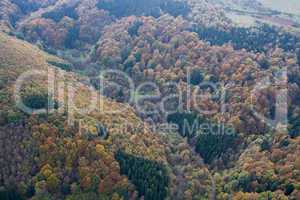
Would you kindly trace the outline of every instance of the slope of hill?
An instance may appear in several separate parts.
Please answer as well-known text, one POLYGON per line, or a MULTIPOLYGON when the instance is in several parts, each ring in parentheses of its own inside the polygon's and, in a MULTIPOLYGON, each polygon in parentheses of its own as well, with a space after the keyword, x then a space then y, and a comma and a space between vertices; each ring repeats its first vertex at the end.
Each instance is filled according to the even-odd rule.
MULTIPOLYGON (((187 155, 191 151, 187 145, 176 152, 165 153, 166 148, 178 149, 177 147, 168 145, 159 135, 153 134, 128 105, 121 104, 107 100, 85 85, 80 83, 84 78, 71 73, 64 72, 52 64, 68 65, 63 60, 44 53, 36 47, 6 35, 0 32, 0 69, 1 91, 0 95, 1 115, 0 119, 1 127, 0 132, 2 145, 1 154, 1 176, 0 183, 2 187, 1 198, 8 199, 21 198, 46 199, 111 198, 115 199, 124 198, 134 198, 145 195, 145 199, 164 199, 168 196, 172 199, 179 195, 177 190, 189 192, 185 195, 208 197, 210 190, 210 181, 206 167, 199 161, 195 167, 202 169, 194 175, 188 170, 177 172, 180 163, 174 163, 172 156, 177 156, 183 150, 187 155), (45 109, 49 99, 55 103, 54 110, 49 110, 43 114, 28 114, 19 109, 14 98, 15 82, 23 73, 39 70, 42 74, 34 75, 24 82, 20 93, 25 105, 37 109, 45 109), (98 98, 95 109, 88 112, 80 113, 76 108, 84 109, 95 94, 98 98), (54 81, 55 89, 49 95, 47 92, 49 80, 54 81), (189 176, 185 184, 178 184, 180 180, 189 176), (68 94, 73 90, 74 92, 71 104, 68 94), (56 71, 55 76, 48 76, 52 71, 56 71), (138 175, 131 174, 132 171, 138 171, 138 175), (188 185, 196 181, 198 185, 188 185), (113 111, 122 111, 114 114, 113 111), (155 170, 151 171, 152 166, 155 170)), ((194 159, 187 157, 184 162, 194 165, 189 159, 194 159)))
POLYGON ((139 0, 129 1, 122 1, 116 0, 110 1, 88 0, 86 1, 57 1, 55 5, 42 8, 19 20, 17 26, 20 33, 22 33, 25 39, 31 42, 40 42, 49 49, 62 49, 78 49, 85 50, 98 40, 104 27, 123 17, 136 16, 151 16, 156 18, 165 14, 176 17, 180 16, 196 24, 201 25, 224 27, 229 27, 230 21, 225 16, 224 11, 205 0, 201 1, 187 0, 176 1, 172 0, 165 1, 159 0, 143 1, 139 0))
MULTIPOLYGON (((125 106, 102 99, 104 108, 117 111, 123 109, 123 113, 110 115, 104 114, 99 109, 84 115, 74 113, 75 126, 68 125, 66 112, 55 111, 51 114, 43 115, 29 115, 19 110, 16 106, 13 97, 14 82, 18 76, 29 70, 50 70, 55 68, 49 65, 47 61, 62 62, 60 59, 47 55, 29 44, 1 34, 0 39, 0 47, 1 113, 1 150, 1 185, 5 186, 7 190, 16 189, 23 196, 31 197, 33 194, 35 199, 48 198, 61 198, 66 195, 70 199, 77 199, 76 195, 99 195, 103 197, 111 195, 115 198, 134 194, 134 187, 125 176, 120 175, 120 168, 114 157, 114 153, 119 149, 136 156, 141 156, 145 159, 157 160, 161 162, 165 160, 163 148, 156 136, 145 129, 145 134, 142 122, 137 118, 131 109, 125 106), (98 135, 104 130, 107 131, 108 136, 104 139, 98 135), (75 127, 79 120, 83 126, 75 127), (125 129, 117 129, 118 125, 123 125, 125 129), (103 125, 103 130, 97 127, 103 125), (135 138, 136 133, 139 137, 135 138)), ((44 77, 39 76, 26 82, 22 90, 24 101, 33 107, 43 105, 44 92, 47 87, 47 82, 44 77)), ((87 101, 87 87, 79 84, 77 76, 63 73, 56 77, 56 83, 64 81, 76 90, 76 101, 80 104, 87 101)), ((53 97, 60 105, 64 98, 60 99, 53 97)), ((43 75, 47 77, 47 72, 43 75)))
POLYGON ((10 34, 0 33, 0 200, 23 199, 59 199, 74 200, 81 199, 166 200, 231 199, 237 200, 248 199, 300 199, 300 162, 297 156, 300 150, 300 100, 300 38, 298 33, 286 28, 281 28, 265 24, 256 24, 252 27, 238 27, 225 15, 230 12, 261 19, 265 22, 270 20, 295 17, 266 7, 258 1, 238 0, 152 0, 148 1, 130 0, 64 0, 25 1, 3 0, 0 4, 1 30, 10 34), (99 76, 102 72, 117 71, 115 75, 99 76))
MULTIPOLYGON (((299 178, 297 167, 297 158, 293 152, 299 152, 298 129, 299 124, 298 105, 295 95, 300 93, 298 80, 299 74, 299 66, 295 54, 286 52, 277 48, 264 52, 251 53, 244 50, 234 50, 230 45, 224 46, 212 46, 200 40, 196 34, 187 31, 188 24, 182 19, 165 16, 156 19, 151 17, 137 17, 123 18, 105 29, 92 58, 104 69, 115 69, 127 72, 137 85, 142 84, 145 80, 157 83, 161 92, 160 100, 172 94, 177 96, 165 104, 178 106, 178 99, 183 99, 181 110, 168 119, 171 122, 178 124, 183 137, 188 137, 189 146, 194 146, 196 150, 216 173, 217 185, 217 199, 228 199, 231 193, 236 199, 249 198, 260 199, 267 195, 284 199, 289 197, 297 199, 299 178), (279 128, 288 126, 285 122, 276 123, 275 127, 270 127, 253 112, 252 106, 268 119, 273 118, 275 114, 274 107, 277 92, 284 88, 288 89, 287 94, 288 104, 280 106, 276 113, 286 115, 288 108, 294 117, 289 118, 291 128, 289 133, 279 128), (202 96, 198 99, 189 98, 185 99, 187 85, 190 85, 191 94, 200 90, 204 94, 212 92, 208 87, 201 88, 201 83, 205 84, 205 82, 221 84, 226 88, 226 111, 221 112, 223 103, 218 95, 213 98, 206 98, 202 96), (206 132, 202 135, 195 130, 190 137, 185 135, 184 120, 189 120, 191 123, 189 128, 193 129, 195 120, 206 125, 223 124, 233 127, 236 132, 233 136, 224 136, 216 130, 206 132), (253 90, 268 77, 272 83, 253 97, 253 90), (165 86, 170 83, 177 83, 175 93, 173 89, 166 90, 165 86), (188 81, 186 76, 191 69, 193 76, 192 81, 188 81), (208 114, 202 114, 209 108, 215 112, 208 114), (281 77, 285 69, 288 77, 281 77), (256 157, 263 156, 261 160, 255 161, 256 157), (289 157, 286 161, 283 157, 289 157), (189 110, 185 112, 190 104, 189 110), (282 156, 279 160, 277 156, 282 156)), ((159 105, 160 101, 156 99, 145 104, 151 110, 155 110, 157 115, 140 115, 146 118, 151 117, 158 123, 165 120, 165 114, 159 105)), ((115 94, 117 99, 127 94, 126 88, 123 92, 116 92, 111 88, 109 95, 115 94)), ((174 107, 170 107, 168 111, 173 111, 174 107)), ((87 68, 92 71, 97 72, 91 68, 87 68)))
POLYGON ((260 2, 266 7, 267 7, 274 10, 278 10, 278 11, 287 13, 291 14, 300 15, 300 6, 298 1, 296 0, 285 1, 281 0, 257 0, 260 2))
POLYGON ((41 0, 43 1, 37 0, 4 0, 0 2, 0 24, 11 30, 16 26, 17 22, 33 12, 34 12, 41 8, 49 6, 55 3, 58 0, 41 0))
POLYGON ((286 3, 286 1, 277 0, 273 1, 265 0, 252 0, 254 1, 246 0, 214 0, 217 4, 221 5, 221 7, 227 11, 226 14, 232 21, 236 23, 240 26, 252 26, 259 22, 261 22, 287 28, 288 29, 294 29, 299 31, 299 26, 300 22, 299 13, 297 13, 297 7, 299 7, 299 3, 296 1, 290 1, 286 3))

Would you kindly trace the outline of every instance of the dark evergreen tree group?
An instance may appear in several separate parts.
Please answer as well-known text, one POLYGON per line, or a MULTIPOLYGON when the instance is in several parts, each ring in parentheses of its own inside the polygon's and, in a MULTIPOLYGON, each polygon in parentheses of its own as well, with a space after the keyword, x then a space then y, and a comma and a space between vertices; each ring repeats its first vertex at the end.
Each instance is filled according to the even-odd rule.
POLYGON ((300 114, 292 113, 295 111, 291 110, 290 111, 288 115, 289 126, 288 129, 289 135, 293 138, 295 138, 299 136, 300 134, 300 114))
POLYGON ((195 26, 191 29, 199 35, 199 38, 209 42, 213 45, 222 45, 227 43, 231 43, 235 49, 245 49, 250 51, 259 52, 266 52, 271 48, 278 47, 283 49, 286 51, 295 51, 299 47, 300 41, 300 37, 288 32, 283 31, 278 28, 265 24, 255 27, 245 28, 247 27, 233 27, 228 30, 221 29, 216 27, 195 26))
POLYGON ((39 5, 35 2, 33 2, 29 0, 11 0, 11 2, 17 5, 24 14, 27 14, 38 9, 39 7, 39 5))
POLYGON ((121 170, 121 174, 124 174, 129 177, 129 178, 136 187, 137 191, 139 192, 139 196, 144 196, 144 200, 164 200, 167 196, 167 191, 169 180, 166 169, 162 164, 139 157, 134 156, 126 153, 122 151, 117 151, 116 158, 120 165, 121 170))
MULTIPOLYGON (((39 8, 39 4, 32 2, 28 0, 11 0, 11 3, 15 4, 18 7, 22 14, 26 14, 25 15, 31 12, 35 11, 39 8)), ((15 26, 17 22, 20 18, 20 16, 18 15, 10 15, 9 18, 10 23, 14 26, 15 26)))
POLYGON ((188 137, 189 141, 195 143, 195 148, 197 153, 199 153, 206 163, 211 163, 215 159, 219 158, 222 154, 226 153, 230 149, 234 149, 235 144, 238 140, 237 136, 234 132, 234 130, 229 130, 229 128, 221 124, 211 122, 211 121, 207 120, 200 116, 194 113, 176 113, 168 116, 168 122, 173 123, 178 125, 179 133, 184 137, 188 137))
POLYGON ((167 13, 173 16, 177 16, 181 15, 183 16, 187 15, 190 9, 186 3, 177 1, 169 0, 150 0, 152 1, 146 0, 115 0, 111 1, 100 1, 97 5, 98 9, 103 9, 108 11, 113 15, 119 18, 127 16, 135 15, 138 16, 149 16, 158 17, 160 16, 162 12, 167 13))
POLYGON ((64 46, 67 48, 71 49, 76 47, 76 42, 79 36, 80 25, 76 25, 74 26, 68 30, 68 33, 64 42, 64 46))
POLYGON ((226 153, 229 149, 234 149, 236 139, 236 135, 227 134, 222 132, 209 132, 207 133, 200 134, 197 138, 196 145, 196 152, 198 152, 202 157, 206 163, 211 163, 215 158, 219 158, 222 154, 226 153))
POLYGON ((14 190, 1 190, 0 188, 0 200, 23 200, 23 198, 21 198, 21 196, 14 190))
POLYGON ((73 19, 78 19, 79 16, 78 15, 75 9, 77 5, 73 6, 64 5, 60 8, 49 12, 44 13, 42 16, 44 18, 48 18, 54 20, 56 22, 60 22, 63 17, 67 16, 73 19))

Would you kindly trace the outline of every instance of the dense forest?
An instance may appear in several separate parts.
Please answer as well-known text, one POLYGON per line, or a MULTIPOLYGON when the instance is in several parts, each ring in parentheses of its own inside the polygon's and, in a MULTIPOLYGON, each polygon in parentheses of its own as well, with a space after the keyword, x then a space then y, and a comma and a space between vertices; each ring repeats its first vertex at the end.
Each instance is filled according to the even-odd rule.
POLYGON ((150 1, 144 0, 114 0, 112 1, 99 1, 97 5, 98 9, 103 9, 108 11, 113 15, 119 18, 126 16, 134 15, 137 16, 149 16, 158 17, 160 16, 162 12, 167 13, 171 15, 176 17, 180 15, 185 16, 189 13, 189 8, 187 4, 181 1, 168 0, 162 1, 164 0, 154 0, 150 1))
POLYGON ((62 18, 66 16, 76 20, 79 17, 75 10, 76 6, 77 5, 72 6, 64 5, 62 7, 56 10, 44 13, 43 13, 42 17, 47 19, 48 18, 54 20, 56 23, 61 21, 62 18))
POLYGON ((276 27, 267 24, 263 24, 257 27, 248 28, 240 27, 233 27, 228 30, 223 30, 219 28, 215 27, 210 27, 194 26, 191 30, 196 32, 199 36, 199 38, 209 42, 213 45, 223 45, 227 43, 231 43, 235 49, 246 49, 250 51, 259 52, 267 52, 271 48, 276 48, 276 47, 284 49, 286 51, 295 51, 300 48, 300 37, 297 35, 283 31, 276 27))
POLYGON ((27 14, 33 11, 35 11, 39 8, 39 4, 37 2, 25 0, 12 0, 11 2, 17 5, 21 10, 24 14, 27 14))
POLYGON ((200 116, 194 114, 184 113, 176 113, 168 116, 168 122, 177 124, 179 128, 179 132, 183 137, 187 137, 190 143, 195 142, 195 148, 196 152, 200 154, 203 159, 206 163, 210 163, 214 160, 220 157, 230 150, 234 150, 239 140, 233 129, 229 131, 227 127, 221 127, 216 123, 210 122, 204 118, 200 116), (205 127, 200 125, 205 125, 205 127))
POLYGON ((140 196, 144 196, 144 200, 162 200, 167 197, 168 179, 167 172, 164 166, 161 165, 152 161, 146 160, 143 158, 138 158, 127 154, 121 151, 116 153, 116 158, 120 165, 121 170, 121 174, 127 175, 132 182, 136 185, 140 196))
POLYGON ((296 29, 264 23, 258 23, 249 27, 238 26, 231 21, 217 1, 195 0, 93 0, 76 1, 67 0, 2 0, 0 4, 0 185, 0 200, 52 200, 56 199, 69 200, 87 199, 120 200, 183 200, 231 199, 236 200, 253 199, 300 200, 300 106, 300 36, 296 29), (31 77, 20 90, 20 97, 25 105, 33 110, 42 109, 43 113, 28 113, 20 108, 14 93, 16 80, 21 74, 31 70, 46 71, 46 76, 31 77), (120 74, 100 77, 102 70, 117 70, 120 74), (95 110, 87 109, 96 95, 95 110), (119 86, 102 84, 101 78, 108 82, 113 81, 119 86), (49 81, 54 81, 54 91, 49 92, 49 81), (142 87, 146 83, 152 83, 157 88, 142 87), (142 98, 149 94, 158 94, 153 98, 142 98), (130 83, 134 85, 134 92, 129 87, 130 83), (286 121, 282 119, 278 117, 286 116, 286 121))

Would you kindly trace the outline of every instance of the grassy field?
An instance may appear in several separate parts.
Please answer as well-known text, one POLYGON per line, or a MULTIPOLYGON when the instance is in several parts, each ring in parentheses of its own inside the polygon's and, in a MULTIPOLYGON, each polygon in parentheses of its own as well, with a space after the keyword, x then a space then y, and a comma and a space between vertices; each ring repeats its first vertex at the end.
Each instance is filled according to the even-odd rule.
POLYGON ((298 0, 259 0, 263 5, 269 8, 283 12, 288 13, 300 15, 300 1, 298 0))

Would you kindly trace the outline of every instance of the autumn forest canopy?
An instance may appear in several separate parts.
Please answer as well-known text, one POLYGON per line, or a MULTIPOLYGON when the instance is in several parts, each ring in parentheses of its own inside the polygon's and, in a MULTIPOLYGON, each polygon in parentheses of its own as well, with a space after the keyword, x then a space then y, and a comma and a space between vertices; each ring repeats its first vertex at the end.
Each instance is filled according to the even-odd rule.
POLYGON ((299 15, 291 10, 290 4, 255 0, 100 0, 1 0, 0 5, 0 200, 57 200, 206 200, 210 199, 296 200, 300 199, 300 86, 300 26, 299 15))

